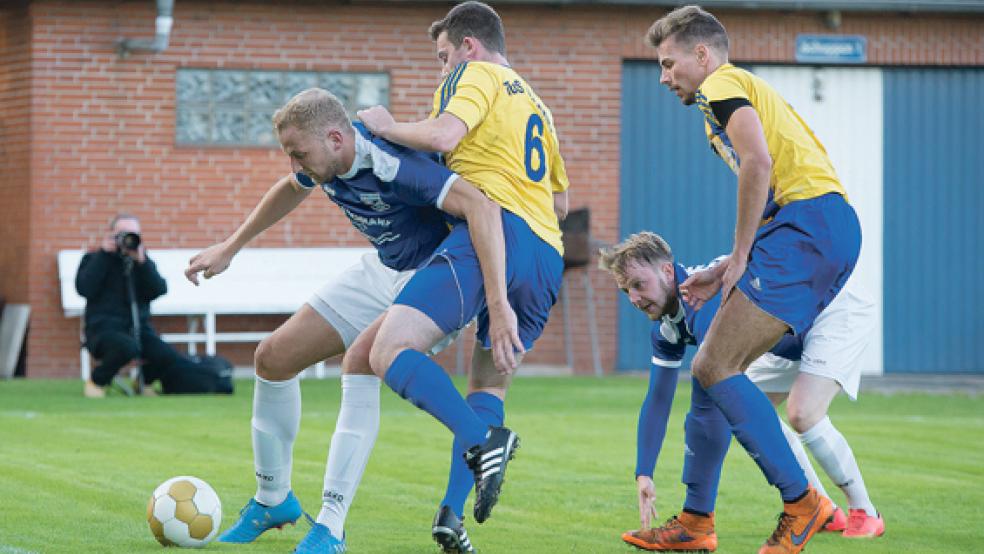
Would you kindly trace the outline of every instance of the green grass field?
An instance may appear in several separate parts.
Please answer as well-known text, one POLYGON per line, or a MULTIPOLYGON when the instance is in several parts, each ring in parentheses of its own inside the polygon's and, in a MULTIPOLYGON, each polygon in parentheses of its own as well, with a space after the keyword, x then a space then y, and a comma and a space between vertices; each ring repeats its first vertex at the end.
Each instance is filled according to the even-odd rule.
MULTIPOLYGON (((79 381, 17 381, 0 383, 0 553, 53 552, 159 552, 145 519, 146 502, 156 485, 173 475, 192 474, 208 481, 222 497, 225 528, 254 491, 250 436, 251 382, 240 381, 234 397, 187 397, 83 399, 79 381)), ((638 525, 633 477, 637 410, 646 390, 644 378, 620 377, 599 380, 587 378, 530 378, 517 380, 507 404, 507 422, 524 440, 492 518, 482 526, 470 522, 469 532, 479 552, 634 552, 619 540, 620 532, 638 525)), ((984 548, 984 399, 964 396, 868 395, 857 404, 839 398, 832 408, 833 420, 853 444, 874 501, 887 521, 887 535, 875 541, 849 541, 834 535, 819 535, 806 550, 811 553, 981 552, 984 548)), ((451 438, 447 430, 384 388, 382 429, 347 526, 351 552, 380 553, 437 552, 429 536, 430 523, 445 485, 451 438)), ((780 502, 746 454, 735 444, 726 462, 717 510, 718 552, 753 553, 773 529, 780 502)), ((340 396, 338 380, 305 381, 302 427, 295 448, 293 487, 308 511, 317 513, 326 454, 340 396)), ((656 476, 660 517, 673 516, 681 502, 682 423, 689 399, 688 387, 681 384, 656 476)), ((282 532, 270 532, 249 548, 211 543, 206 549, 251 552, 289 552, 307 531, 306 523, 282 532)))

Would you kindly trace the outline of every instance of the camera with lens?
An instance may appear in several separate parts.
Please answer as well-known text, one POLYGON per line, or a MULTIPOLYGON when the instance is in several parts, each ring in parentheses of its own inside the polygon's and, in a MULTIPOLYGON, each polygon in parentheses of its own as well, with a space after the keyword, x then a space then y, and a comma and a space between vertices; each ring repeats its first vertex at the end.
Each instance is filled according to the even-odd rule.
POLYGON ((141 238, 138 233, 130 232, 120 232, 115 235, 115 239, 117 247, 120 251, 137 250, 141 243, 141 238))

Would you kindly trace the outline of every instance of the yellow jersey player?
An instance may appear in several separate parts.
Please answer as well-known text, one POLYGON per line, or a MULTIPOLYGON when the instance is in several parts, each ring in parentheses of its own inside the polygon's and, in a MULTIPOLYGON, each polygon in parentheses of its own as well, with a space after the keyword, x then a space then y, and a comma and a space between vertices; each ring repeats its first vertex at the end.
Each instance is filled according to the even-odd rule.
POLYGON ((419 122, 397 123, 386 109, 378 106, 358 113, 369 130, 388 140, 421 150, 443 152, 449 168, 468 179, 501 207, 508 297, 493 297, 492 288, 480 281, 496 277, 478 269, 465 226, 456 226, 430 265, 420 269, 387 313, 371 347, 370 365, 393 389, 445 423, 455 434, 448 488, 432 525, 432 536, 446 552, 468 552, 473 549, 462 524, 463 507, 473 480, 476 490, 474 517, 482 523, 496 501, 506 466, 518 441, 515 434, 500 426, 504 418, 503 400, 514 368, 541 333, 559 290, 563 265, 558 215, 566 212, 568 181, 551 113, 529 84, 507 64, 502 20, 492 8, 482 2, 466 2, 453 7, 444 18, 431 25, 430 36, 435 43, 445 79, 435 93, 432 116, 419 122), (466 322, 478 314, 478 335, 467 399, 463 401, 440 367, 415 352, 466 322), (465 460, 475 473, 470 476, 465 460))
MULTIPOLYGON (((553 193, 566 191, 569 185, 551 113, 529 84, 511 68, 503 64, 480 61, 462 61, 451 71, 435 94, 432 118, 436 121, 442 117, 458 119, 468 131, 445 156, 446 165, 454 171, 468 174, 481 183, 480 187, 490 198, 526 221, 536 234, 558 251, 562 251, 559 228, 554 208, 553 193)), ((447 40, 443 33, 438 39, 440 45, 447 40)))
MULTIPOLYGON (((731 254, 713 268, 689 276, 679 287, 686 300, 696 310, 719 292, 721 305, 691 366, 697 388, 726 419, 734 435, 759 466, 769 483, 780 491, 784 506, 777 528, 760 549, 760 554, 797 554, 835 511, 831 502, 810 485, 784 437, 777 416, 765 394, 744 374, 750 363, 774 346, 788 332, 803 337, 844 285, 855 266, 860 249, 861 228, 821 144, 788 104, 766 82, 728 63, 728 34, 713 15, 693 5, 672 11, 651 26, 647 40, 656 49, 662 71, 661 80, 686 104, 697 104, 705 115, 705 127, 712 145, 738 176, 738 203, 735 242, 731 254)), ((639 546, 651 550, 687 550, 692 533, 713 534, 713 514, 686 511, 662 527, 644 533, 649 539, 639 546)), ((720 471, 720 457, 702 441, 689 444, 698 471, 691 478, 706 482, 720 471)))

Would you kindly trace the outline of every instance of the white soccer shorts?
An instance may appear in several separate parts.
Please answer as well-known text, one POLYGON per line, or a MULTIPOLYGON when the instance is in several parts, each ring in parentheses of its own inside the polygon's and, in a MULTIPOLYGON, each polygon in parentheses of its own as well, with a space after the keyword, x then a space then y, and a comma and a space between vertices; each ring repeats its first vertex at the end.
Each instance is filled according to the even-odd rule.
POLYGON ((407 282, 414 275, 414 270, 397 271, 385 266, 376 252, 370 252, 363 255, 359 262, 350 267, 316 291, 308 301, 309 305, 334 327, 341 337, 347 349, 359 334, 390 306, 407 282))
MULTIPOLYGON (((397 271, 385 266, 374 251, 363 255, 359 263, 352 265, 313 294, 307 303, 339 333, 347 350, 362 331, 378 318, 394 301, 408 281, 413 277, 415 270, 397 271)), ((451 344, 458 336, 461 331, 456 331, 433 346, 429 353, 435 355, 451 344)))
POLYGON ((767 353, 753 362, 746 373, 750 380, 766 393, 788 393, 800 372, 828 378, 837 382, 841 388, 852 400, 856 400, 859 388, 861 371, 860 360, 865 349, 873 338, 874 331, 875 305, 866 293, 853 286, 850 281, 828 307, 820 314, 805 338, 802 361, 792 361, 767 353))

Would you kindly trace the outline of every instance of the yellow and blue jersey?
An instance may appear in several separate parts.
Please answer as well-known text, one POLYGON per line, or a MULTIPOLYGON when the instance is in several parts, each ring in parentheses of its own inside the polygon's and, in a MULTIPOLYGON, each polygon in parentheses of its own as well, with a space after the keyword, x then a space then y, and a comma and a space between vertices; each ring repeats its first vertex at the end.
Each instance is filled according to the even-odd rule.
POLYGON ((772 164, 769 198, 763 218, 768 220, 780 208, 791 202, 819 197, 831 193, 847 196, 825 149, 809 127, 773 87, 752 73, 729 64, 723 64, 706 78, 696 93, 696 103, 705 116, 705 130, 712 147, 734 172, 738 172, 740 161, 725 130, 728 118, 738 108, 748 105, 754 108, 762 124, 772 164))
POLYGON ((469 130, 452 152, 446 153, 445 162, 449 168, 472 183, 503 208, 521 217, 539 237, 562 253, 561 233, 553 205, 553 193, 567 190, 569 183, 551 113, 527 82, 512 69, 498 64, 471 61, 462 63, 452 70, 435 93, 432 118, 446 112, 458 117, 469 130))

